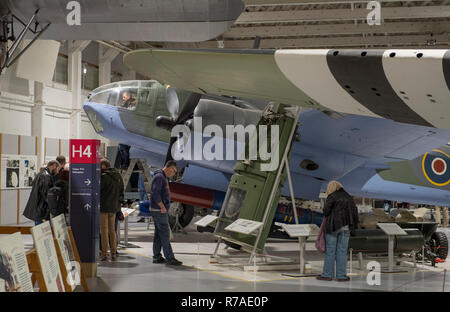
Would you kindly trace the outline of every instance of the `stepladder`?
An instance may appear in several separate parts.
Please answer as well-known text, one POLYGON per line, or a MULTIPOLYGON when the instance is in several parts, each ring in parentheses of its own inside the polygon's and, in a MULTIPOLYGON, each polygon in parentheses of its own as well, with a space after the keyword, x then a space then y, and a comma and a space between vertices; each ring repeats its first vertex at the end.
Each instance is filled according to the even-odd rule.
POLYGON ((132 174, 135 173, 140 173, 142 176, 146 193, 149 194, 151 186, 152 178, 150 171, 149 165, 148 165, 146 160, 145 159, 137 158, 132 158, 134 159, 130 159, 130 164, 128 168, 122 173, 122 177, 124 185, 124 193, 128 185, 132 174), (135 170, 135 167, 137 167, 137 170, 135 170))

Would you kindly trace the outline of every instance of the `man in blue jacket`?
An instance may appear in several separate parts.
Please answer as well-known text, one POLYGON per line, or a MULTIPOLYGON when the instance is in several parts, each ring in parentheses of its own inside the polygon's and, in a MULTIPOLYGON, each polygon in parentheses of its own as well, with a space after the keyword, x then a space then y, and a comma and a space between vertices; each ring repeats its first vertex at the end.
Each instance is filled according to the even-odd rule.
POLYGON ((183 263, 175 259, 170 242, 170 231, 167 212, 170 207, 170 199, 169 184, 167 178, 173 177, 177 171, 177 164, 172 160, 167 162, 163 169, 155 171, 152 183, 150 197, 150 208, 155 227, 153 243, 153 263, 165 263, 169 265, 180 265, 183 263), (166 259, 163 258, 161 254, 161 249, 162 247, 166 259))

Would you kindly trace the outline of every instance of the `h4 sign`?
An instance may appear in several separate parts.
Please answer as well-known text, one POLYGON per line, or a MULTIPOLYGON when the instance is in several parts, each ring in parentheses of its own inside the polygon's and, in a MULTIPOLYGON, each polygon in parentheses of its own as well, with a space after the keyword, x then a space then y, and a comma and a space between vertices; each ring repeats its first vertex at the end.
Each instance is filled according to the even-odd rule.
POLYGON ((72 139, 70 142, 70 164, 94 164, 99 162, 100 158, 100 153, 99 149, 100 145, 100 140, 91 140, 72 139))

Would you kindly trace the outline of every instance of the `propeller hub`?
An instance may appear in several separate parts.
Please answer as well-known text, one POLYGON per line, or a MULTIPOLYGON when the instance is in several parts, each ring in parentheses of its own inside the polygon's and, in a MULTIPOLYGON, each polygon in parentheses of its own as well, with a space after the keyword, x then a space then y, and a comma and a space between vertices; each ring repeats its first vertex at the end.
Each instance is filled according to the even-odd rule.
POLYGON ((171 118, 167 116, 158 116, 155 121, 156 126, 158 127, 166 130, 171 131, 172 129, 176 124, 176 122, 171 118))

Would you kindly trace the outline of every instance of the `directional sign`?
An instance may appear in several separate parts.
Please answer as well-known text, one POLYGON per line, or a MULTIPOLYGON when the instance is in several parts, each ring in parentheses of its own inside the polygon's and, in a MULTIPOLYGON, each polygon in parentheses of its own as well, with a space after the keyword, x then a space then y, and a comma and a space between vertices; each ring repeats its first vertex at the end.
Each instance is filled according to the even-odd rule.
POLYGON ((99 154, 100 140, 90 140, 70 139, 70 164, 96 164, 100 162, 100 152, 99 154))
POLYGON ((78 247, 81 260, 84 263, 95 263, 98 255, 99 237, 99 223, 100 213, 99 209, 100 199, 100 178, 101 174, 100 163, 100 155, 99 150, 100 144, 100 140, 82 140, 72 139, 70 142, 70 183, 71 187, 70 210, 70 221, 76 244, 78 247))

